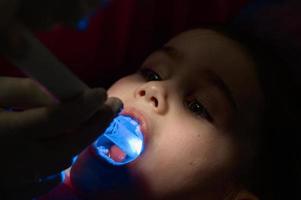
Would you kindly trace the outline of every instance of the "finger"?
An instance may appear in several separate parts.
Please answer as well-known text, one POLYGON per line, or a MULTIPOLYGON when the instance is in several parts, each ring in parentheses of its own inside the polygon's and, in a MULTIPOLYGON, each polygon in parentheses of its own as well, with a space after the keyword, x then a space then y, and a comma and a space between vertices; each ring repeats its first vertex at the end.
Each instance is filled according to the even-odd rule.
POLYGON ((77 155, 99 137, 103 131, 106 126, 108 126, 114 115, 110 108, 107 106, 103 106, 107 108, 103 108, 94 115, 84 127, 75 132, 55 137, 56 138, 45 139, 41 141, 36 141, 40 143, 37 146, 38 155, 35 155, 32 160, 40 160, 34 167, 34 171, 38 171, 40 174, 47 175, 59 172, 66 169, 71 166, 72 162, 72 158, 77 155), (107 115, 109 109, 111 112, 111 116, 107 115))
POLYGON ((31 109, 22 112, 18 112, 0 113, 0 130, 9 134, 7 131, 15 134, 19 134, 28 137, 39 138, 39 139, 55 137, 60 134, 65 130, 69 130, 77 128, 84 122, 88 120, 98 109, 102 105, 106 98, 106 92, 102 89, 88 89, 79 97, 71 102, 67 102, 56 105, 55 106, 31 109))
POLYGON ((101 107, 97 113, 95 113, 93 117, 80 128, 75 132, 59 136, 53 139, 44 140, 41 144, 44 148, 43 156, 40 157, 41 163, 46 163, 51 161, 51 165, 48 167, 39 167, 41 173, 47 175, 55 172, 56 173, 66 169, 71 166, 73 157, 77 155, 100 136, 112 120, 115 115, 119 112, 122 106, 122 102, 118 99, 114 98, 110 98, 103 107, 101 107))
POLYGON ((105 103, 105 104, 111 108, 114 113, 118 114, 123 108, 123 104, 122 100, 116 97, 109 97, 105 103))
POLYGON ((112 120, 114 116, 113 112, 107 107, 103 109, 96 114, 89 122, 89 123, 85 124, 85 127, 80 128, 77 132, 79 133, 78 134, 70 136, 65 139, 65 141, 62 141, 68 149, 65 153, 71 154, 72 156, 77 154, 81 152, 82 150, 88 146, 99 137, 112 120))
POLYGON ((47 92, 36 83, 33 80, 26 78, 1 77, 0 78, 0 107, 7 107, 30 108, 43 106, 47 106, 55 104, 55 99, 50 96, 47 92))
POLYGON ((61 146, 62 149, 57 149, 61 154, 62 158, 67 159, 76 155, 93 142, 101 135, 108 126, 116 114, 120 111, 122 106, 122 102, 118 99, 114 98, 110 98, 102 108, 96 113, 94 115, 91 119, 80 128, 78 130, 76 133, 68 135, 61 137, 58 141, 54 141, 52 145, 56 145, 56 147, 61 146))

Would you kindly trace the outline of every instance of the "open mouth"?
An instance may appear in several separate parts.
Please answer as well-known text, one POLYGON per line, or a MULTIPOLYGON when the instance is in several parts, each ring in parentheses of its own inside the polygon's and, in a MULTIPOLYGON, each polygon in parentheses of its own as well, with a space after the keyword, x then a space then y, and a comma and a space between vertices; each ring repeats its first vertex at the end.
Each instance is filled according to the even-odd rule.
POLYGON ((105 131, 103 135, 98 138, 93 144, 95 148, 97 154, 106 160, 110 163, 114 165, 121 165, 126 164, 136 159, 141 153, 143 149, 144 139, 138 120, 128 115, 123 115, 123 114, 116 117, 110 125, 105 131))

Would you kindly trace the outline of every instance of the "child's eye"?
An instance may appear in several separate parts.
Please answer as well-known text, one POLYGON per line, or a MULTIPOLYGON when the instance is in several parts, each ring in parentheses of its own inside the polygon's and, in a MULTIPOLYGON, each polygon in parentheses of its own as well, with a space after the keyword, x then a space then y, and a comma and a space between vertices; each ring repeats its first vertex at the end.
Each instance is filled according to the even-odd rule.
POLYGON ((158 81, 162 80, 160 76, 154 71, 151 69, 147 68, 143 68, 139 70, 139 73, 148 81, 158 81))
POLYGON ((212 118, 207 110, 197 99, 193 98, 186 99, 184 103, 187 108, 192 112, 198 116, 199 116, 206 119, 210 122, 213 122, 213 118, 212 118))

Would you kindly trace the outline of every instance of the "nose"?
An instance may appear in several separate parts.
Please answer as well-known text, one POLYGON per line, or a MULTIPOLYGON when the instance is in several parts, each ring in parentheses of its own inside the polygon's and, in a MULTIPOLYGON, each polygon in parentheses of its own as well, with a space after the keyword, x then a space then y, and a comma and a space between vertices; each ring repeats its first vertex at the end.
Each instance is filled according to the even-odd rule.
POLYGON ((142 99, 148 103, 152 108, 156 112, 159 114, 164 114, 167 110, 168 106, 167 99, 167 89, 163 82, 161 81, 152 81, 144 84, 138 88, 137 89, 135 93, 135 97, 138 98, 142 99))

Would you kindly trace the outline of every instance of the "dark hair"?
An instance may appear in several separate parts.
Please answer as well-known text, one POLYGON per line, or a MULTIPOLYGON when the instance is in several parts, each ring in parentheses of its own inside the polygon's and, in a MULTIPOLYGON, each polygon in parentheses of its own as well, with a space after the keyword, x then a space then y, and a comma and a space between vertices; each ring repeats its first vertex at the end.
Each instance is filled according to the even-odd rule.
MULTIPOLYGON (((259 128, 257 133, 253 133, 252 142, 254 154, 246 163, 238 177, 240 182, 251 191, 258 195, 260 199, 294 199, 297 195, 298 187, 300 183, 300 176, 301 170, 299 150, 301 146, 297 136, 300 132, 298 121, 300 120, 298 111, 299 107, 300 80, 301 54, 301 38, 292 38, 290 33, 285 31, 285 26, 277 27, 277 21, 269 20, 272 16, 258 14, 251 17, 241 17, 225 28, 215 27, 213 29, 229 38, 239 42, 250 54, 257 65, 257 73, 264 96, 264 106, 259 128)), ((272 15, 276 13, 268 12, 272 15)))

